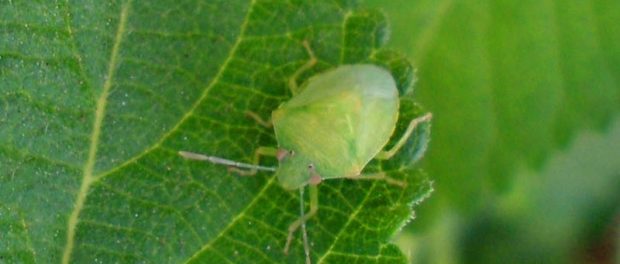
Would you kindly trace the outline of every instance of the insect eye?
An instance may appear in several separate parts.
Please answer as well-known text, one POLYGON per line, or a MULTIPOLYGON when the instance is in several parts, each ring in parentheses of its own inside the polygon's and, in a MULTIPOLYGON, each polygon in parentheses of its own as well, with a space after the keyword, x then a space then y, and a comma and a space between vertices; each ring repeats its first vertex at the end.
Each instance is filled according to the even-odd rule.
POLYGON ((276 156, 279 161, 281 161, 288 155, 289 151, 285 150, 280 148, 281 149, 278 149, 276 156))
POLYGON ((295 151, 294 150, 290 150, 289 153, 292 157, 293 156, 295 155, 295 151))
POLYGON ((313 164, 309 164, 308 167, 308 169, 313 169, 314 167, 314 165, 313 164))

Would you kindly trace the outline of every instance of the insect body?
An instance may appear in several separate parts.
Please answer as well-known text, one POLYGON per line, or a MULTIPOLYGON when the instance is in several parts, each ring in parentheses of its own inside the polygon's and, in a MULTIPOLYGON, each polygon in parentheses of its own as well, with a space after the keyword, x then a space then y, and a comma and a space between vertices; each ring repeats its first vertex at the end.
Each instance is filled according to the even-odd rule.
POLYGON ((399 96, 395 81, 389 71, 374 65, 366 64, 344 65, 312 77, 299 90, 296 81, 299 75, 313 66, 317 62, 307 42, 303 42, 311 59, 292 76, 289 83, 293 98, 276 109, 272 114, 272 122, 265 122, 257 114, 247 113, 250 117, 267 126, 273 125, 278 144, 277 148, 269 147, 261 147, 256 150, 253 164, 242 163, 221 158, 183 151, 178 152, 185 158, 208 161, 229 166, 232 170, 245 175, 253 175, 259 170, 274 171, 282 187, 288 190, 300 189, 300 199, 302 199, 305 186, 310 186, 310 211, 305 214, 302 200, 300 205, 301 217, 290 225, 284 252, 287 253, 295 231, 301 227, 306 258, 306 262, 310 263, 310 251, 305 230, 305 221, 313 216, 318 210, 318 194, 317 185, 324 180, 338 178, 363 179, 380 179, 392 184, 403 186, 404 182, 387 177, 384 173, 362 174, 364 168, 372 158, 389 159, 403 146, 418 124, 430 120, 431 113, 411 121, 405 133, 390 150, 383 150, 395 128, 398 117, 399 96), (264 155, 278 158, 279 164, 278 168, 259 166, 259 158, 264 155))
POLYGON ((341 66, 333 70, 311 78, 300 94, 297 95, 273 112, 272 117, 279 148, 292 151, 281 159, 276 174, 281 185, 288 190, 303 187, 311 181, 334 178, 353 177, 360 175, 362 170, 369 161, 374 158, 388 141, 394 129, 397 120, 399 99, 396 85, 392 77, 386 70, 374 65, 363 64, 341 66))

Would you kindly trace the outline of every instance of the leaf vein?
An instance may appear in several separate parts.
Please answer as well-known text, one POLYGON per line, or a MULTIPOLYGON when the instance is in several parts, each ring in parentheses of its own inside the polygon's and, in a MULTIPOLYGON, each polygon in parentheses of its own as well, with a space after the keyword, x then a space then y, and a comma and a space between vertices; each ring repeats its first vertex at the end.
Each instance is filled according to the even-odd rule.
POLYGON ((245 212, 255 204, 259 199, 269 188, 273 184, 275 177, 271 177, 269 180, 250 202, 248 204, 245 208, 241 210, 239 214, 232 218, 229 224, 220 231, 219 234, 206 244, 191 257, 184 263, 189 263, 192 261, 202 253, 210 249, 214 244, 217 241, 231 228, 237 224, 245 215, 245 212))
POLYGON ((66 25, 66 30, 68 34, 70 40, 70 44, 73 55, 77 61, 80 76, 83 80, 83 82, 90 92, 95 93, 89 81, 87 73, 83 63, 82 57, 77 46, 77 42, 75 38, 74 28, 71 25, 71 21, 72 17, 71 13, 69 9, 69 4, 68 0, 65 0, 64 5, 65 12, 64 21, 66 25))
POLYGON ((349 216, 346 223, 345 224, 334 237, 334 241, 317 262, 315 262, 319 264, 323 262, 328 255, 330 255, 337 241, 343 233, 352 222, 357 216, 364 206, 370 195, 369 194, 373 193, 377 185, 378 184, 374 183, 371 188, 371 189, 366 192, 365 193, 364 197, 357 207, 356 208, 349 216))
POLYGON ((249 17, 255 4, 256 0, 252 0, 248 9, 245 19, 240 28, 241 29, 236 41, 231 48, 227 57, 211 82, 206 87, 204 91, 188 111, 166 134, 162 135, 160 140, 142 152, 128 159, 124 162, 116 167, 101 173, 95 177, 95 181, 101 180, 112 173, 119 170, 132 163, 151 152, 162 145, 164 141, 170 137, 173 133, 177 131, 182 124, 195 113, 194 112, 208 96, 210 90, 218 84, 224 73, 233 59, 235 54, 243 39, 243 36, 247 27, 249 17))
POLYGON ((118 55, 121 43, 124 36, 129 10, 130 2, 129 1, 121 6, 119 23, 117 29, 114 44, 112 48, 105 81, 103 87, 96 104, 95 115, 92 134, 90 139, 90 143, 88 157, 84 166, 81 186, 77 195, 75 205, 71 213, 67 224, 66 243, 63 251, 62 264, 68 264, 74 247, 75 235, 80 212, 85 203, 87 194, 94 179, 93 174, 101 129, 106 109, 107 99, 113 80, 117 65, 118 55))

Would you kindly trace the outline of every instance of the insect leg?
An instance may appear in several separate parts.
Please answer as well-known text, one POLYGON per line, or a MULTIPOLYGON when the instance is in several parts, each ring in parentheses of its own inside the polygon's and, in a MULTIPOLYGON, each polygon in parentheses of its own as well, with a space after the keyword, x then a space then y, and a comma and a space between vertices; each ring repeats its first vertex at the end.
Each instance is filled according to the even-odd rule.
MULTIPOLYGON (((302 237, 306 259, 306 264, 311 264, 310 251, 310 247, 309 245, 308 238, 305 221, 301 223, 302 237)), ((305 215, 304 200, 304 189, 306 189, 302 187, 301 189, 300 187, 300 216, 303 218, 305 215)))
POLYGON ((383 172, 378 172, 380 173, 366 174, 361 174, 354 176, 350 176, 346 177, 349 179, 358 180, 383 180, 387 182, 389 184, 396 185, 400 187, 404 187, 408 184, 404 181, 398 180, 390 177, 388 176, 383 172))
POLYGON ((257 113, 249 111, 247 111, 246 110, 245 115, 253 119, 259 124, 267 128, 269 128, 273 127, 273 124, 271 119, 265 121, 265 120, 260 117, 257 113))
MULTIPOLYGON (((312 217, 317 213, 319 204, 318 195, 318 187, 315 185, 309 185, 310 193, 310 210, 307 214, 303 214, 295 221, 289 226, 287 239, 284 250, 284 253, 287 254, 291 244, 293 237, 294 232, 301 226, 304 225, 306 221, 312 217)), ((309 245, 306 243, 304 243, 304 249, 309 253, 309 245)), ((304 199, 301 196, 300 199, 304 199)), ((309 256, 306 258, 309 259, 309 256)), ((307 233, 306 236, 307 238, 307 233)))
POLYGON ((384 160, 389 159, 399 151, 402 146, 406 143, 408 139, 412 134, 415 129, 420 123, 430 121, 432 117, 432 113, 427 113, 427 114, 412 120, 407 128, 405 132, 398 141, 391 149, 387 150, 383 150, 377 154, 375 158, 384 160))
POLYGON ((271 147, 260 147, 255 150, 253 161, 252 164, 256 166, 252 167, 229 166, 229 170, 238 174, 242 176, 254 176, 259 169, 260 156, 269 156, 276 157, 278 149, 271 147))
POLYGON ((310 58, 307 62, 294 73, 289 79, 289 90, 290 88, 292 94, 295 95, 299 93, 297 79, 306 71, 313 67, 317 62, 318 61, 314 53, 310 47, 309 43, 306 39, 303 43, 303 44, 310 58))

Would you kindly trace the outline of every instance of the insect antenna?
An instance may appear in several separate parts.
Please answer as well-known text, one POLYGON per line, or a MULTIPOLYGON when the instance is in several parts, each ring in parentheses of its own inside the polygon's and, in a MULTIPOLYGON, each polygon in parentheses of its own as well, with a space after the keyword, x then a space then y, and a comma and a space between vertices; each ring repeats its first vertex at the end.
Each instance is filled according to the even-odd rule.
POLYGON ((184 158, 193 160, 206 161, 210 162, 214 164, 218 164, 235 167, 237 168, 252 169, 266 171, 272 171, 272 172, 276 171, 276 167, 271 167, 252 164, 239 162, 218 157, 214 156, 210 156, 202 154, 192 152, 184 151, 179 151, 178 154, 184 158))

